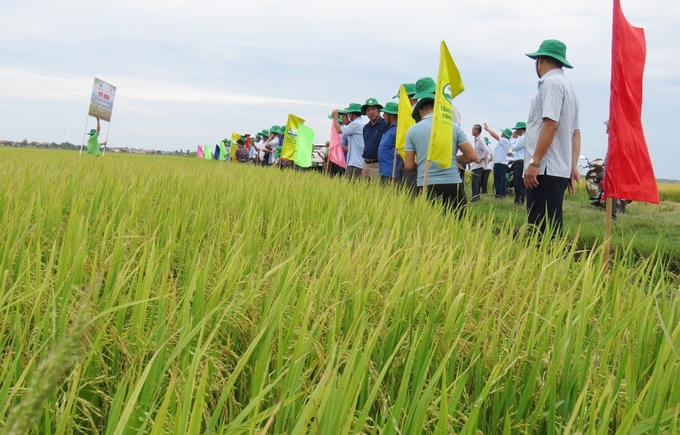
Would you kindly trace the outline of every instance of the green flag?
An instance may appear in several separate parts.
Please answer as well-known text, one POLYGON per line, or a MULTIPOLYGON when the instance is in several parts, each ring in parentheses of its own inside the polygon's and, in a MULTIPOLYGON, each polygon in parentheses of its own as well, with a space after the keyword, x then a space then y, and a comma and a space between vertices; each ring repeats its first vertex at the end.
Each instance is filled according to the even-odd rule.
POLYGON ((212 153, 210 148, 207 144, 205 145, 204 146, 204 159, 208 160, 212 160, 212 153))
POLYGON ((219 159, 226 162, 228 154, 227 151, 224 141, 220 141, 220 154, 219 159))
POLYGON ((294 162, 297 165, 304 168, 309 168, 312 164, 311 157, 313 150, 313 144, 315 136, 314 132, 311 128, 307 127, 303 124, 298 124, 297 140, 296 144, 294 162))

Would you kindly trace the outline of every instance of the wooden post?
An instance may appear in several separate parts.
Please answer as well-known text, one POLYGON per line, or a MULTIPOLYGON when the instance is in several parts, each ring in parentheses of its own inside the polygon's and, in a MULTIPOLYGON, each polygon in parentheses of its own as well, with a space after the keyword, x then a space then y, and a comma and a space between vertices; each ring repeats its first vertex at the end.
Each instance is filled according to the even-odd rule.
POLYGON ((396 169, 397 153, 396 144, 395 142, 395 146, 393 158, 393 163, 392 174, 391 178, 394 179, 396 175, 396 169))
POLYGON ((605 270, 608 272, 610 271, 611 241, 612 214, 613 201, 612 198, 606 198, 606 207, 605 230, 604 253, 605 270))
POLYGON ((427 187, 429 173, 430 165, 430 160, 426 160, 425 172, 424 176, 423 189, 423 194, 427 197, 426 191, 427 187))

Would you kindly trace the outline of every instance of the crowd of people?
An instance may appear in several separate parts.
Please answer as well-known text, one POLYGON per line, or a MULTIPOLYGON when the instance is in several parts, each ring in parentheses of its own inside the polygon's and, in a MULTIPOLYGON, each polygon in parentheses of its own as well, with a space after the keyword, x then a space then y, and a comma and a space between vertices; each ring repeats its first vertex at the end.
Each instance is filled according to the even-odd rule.
MULTIPOLYGON (((463 186, 466 172, 470 174, 472 192, 471 203, 489 192, 488 183, 492 171, 495 198, 501 200, 506 197, 506 181, 511 164, 515 205, 527 205, 529 223, 537 226, 542 231, 560 232, 562 227, 562 205, 565 190, 573 191, 573 183, 580 181, 577 166, 580 151, 579 102, 573 87, 564 74, 563 68, 572 68, 566 58, 566 46, 558 40, 545 40, 535 53, 526 54, 534 61, 539 80, 537 97, 532 100, 528 120, 516 122, 515 127, 494 131, 486 123, 473 125, 470 138, 461 130, 459 114, 453 125, 452 149, 453 155, 450 167, 442 168, 434 161, 426 171, 437 85, 434 79, 427 77, 402 85, 410 100, 412 109, 411 117, 417 122, 408 129, 402 158, 396 148, 399 107, 394 101, 383 105, 375 98, 368 98, 364 104, 350 103, 346 108, 333 110, 329 117, 341 138, 345 164, 329 159, 328 149, 322 154, 330 174, 355 179, 359 178, 404 186, 415 194, 422 192, 424 184, 429 199, 442 202, 446 209, 459 215, 464 212, 467 200, 463 186), (496 141, 494 147, 483 130, 496 141)), ((285 128, 277 125, 256 134, 254 138, 243 136, 238 140, 237 161, 264 165, 293 166, 291 161, 280 158, 285 128)))

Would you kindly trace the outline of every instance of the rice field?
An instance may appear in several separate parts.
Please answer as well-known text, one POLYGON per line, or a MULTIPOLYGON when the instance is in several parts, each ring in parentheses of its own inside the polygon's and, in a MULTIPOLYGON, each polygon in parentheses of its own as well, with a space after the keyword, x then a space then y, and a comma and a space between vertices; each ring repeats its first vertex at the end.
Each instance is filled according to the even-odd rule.
POLYGON ((680 202, 680 183, 658 183, 659 194, 661 201, 665 201, 680 202))
POLYGON ((78 158, 76 153, 0 149, 0 385, 0 433, 63 434, 526 434, 677 434, 680 430, 680 293, 678 280, 654 255, 638 261, 621 251, 606 274, 600 249, 580 250, 572 238, 541 241, 516 224, 496 225, 470 214, 460 221, 444 216, 441 209, 388 188, 327 179, 315 173, 299 173, 188 158, 107 154, 105 158, 78 158))

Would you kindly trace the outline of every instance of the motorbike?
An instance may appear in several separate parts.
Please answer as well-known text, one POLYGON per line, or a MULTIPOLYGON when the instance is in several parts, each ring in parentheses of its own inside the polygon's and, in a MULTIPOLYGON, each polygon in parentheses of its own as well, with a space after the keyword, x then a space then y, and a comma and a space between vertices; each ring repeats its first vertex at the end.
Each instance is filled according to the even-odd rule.
MULTIPOLYGON (((605 173, 605 160, 600 158, 590 160, 582 154, 579 158, 587 163, 581 167, 588 170, 584 176, 587 191, 589 196, 589 202, 593 207, 606 209, 606 202, 602 185, 605 173)), ((632 201, 621 199, 613 199, 613 212, 614 216, 618 212, 625 213, 626 205, 632 201)))

